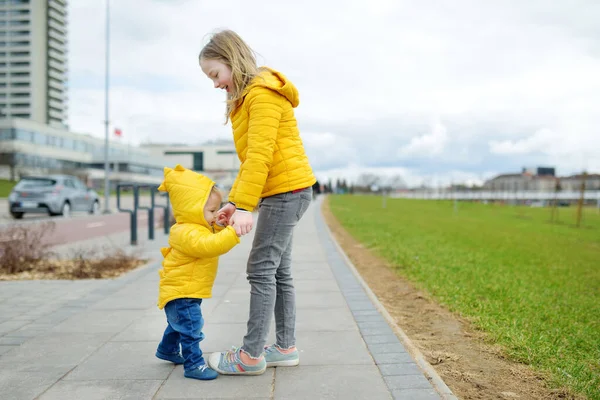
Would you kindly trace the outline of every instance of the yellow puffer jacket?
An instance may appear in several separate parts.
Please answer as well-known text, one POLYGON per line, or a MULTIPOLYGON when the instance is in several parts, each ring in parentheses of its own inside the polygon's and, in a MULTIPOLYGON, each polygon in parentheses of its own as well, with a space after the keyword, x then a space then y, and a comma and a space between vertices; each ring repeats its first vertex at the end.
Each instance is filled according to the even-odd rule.
POLYGON ((163 268, 159 272, 160 277, 158 306, 161 310, 169 301, 179 298, 212 298, 212 289, 217 273, 219 256, 228 252, 240 241, 233 228, 229 226, 221 229, 209 225, 204 216, 204 207, 215 183, 207 177, 177 165, 174 170, 168 167, 164 169, 164 180, 158 189, 168 192, 176 223, 170 228, 169 247, 161 249, 164 259, 162 264, 163 268))
POLYGON ((299 96, 296 87, 281 73, 266 67, 245 89, 243 103, 230 114, 236 151, 241 162, 240 170, 229 194, 229 200, 239 208, 253 210, 261 198, 312 186, 316 181, 302 142, 293 109, 299 105, 299 96))

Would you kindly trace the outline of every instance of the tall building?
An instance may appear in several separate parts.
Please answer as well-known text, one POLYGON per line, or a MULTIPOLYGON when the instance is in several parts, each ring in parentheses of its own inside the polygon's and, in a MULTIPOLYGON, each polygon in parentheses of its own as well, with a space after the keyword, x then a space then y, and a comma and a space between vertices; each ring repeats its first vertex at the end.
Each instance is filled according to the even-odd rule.
POLYGON ((22 118, 57 127, 65 127, 67 118, 67 0, 0 0, 0 118, 22 118))

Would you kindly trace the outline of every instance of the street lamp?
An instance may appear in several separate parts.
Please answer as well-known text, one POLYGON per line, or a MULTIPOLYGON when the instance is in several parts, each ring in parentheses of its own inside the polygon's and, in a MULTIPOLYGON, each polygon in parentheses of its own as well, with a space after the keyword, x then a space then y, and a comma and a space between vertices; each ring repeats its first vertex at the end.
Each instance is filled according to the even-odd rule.
POLYGON ((106 50, 105 55, 105 128, 104 163, 105 174, 104 181, 104 213, 106 214, 110 213, 110 193, 109 170, 109 15, 109 0, 106 0, 106 31, 105 46, 106 50))

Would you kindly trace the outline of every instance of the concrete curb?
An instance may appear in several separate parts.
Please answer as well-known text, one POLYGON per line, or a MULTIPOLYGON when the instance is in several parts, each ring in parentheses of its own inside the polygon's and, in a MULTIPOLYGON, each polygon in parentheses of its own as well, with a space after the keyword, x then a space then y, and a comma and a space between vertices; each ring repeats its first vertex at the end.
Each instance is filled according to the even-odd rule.
MULTIPOLYGON (((435 370, 426 360, 423 355, 401 328, 396 324, 394 320, 383 305, 364 280, 352 262, 337 241, 330 228, 325 222, 324 224, 336 248, 354 275, 365 291, 367 295, 398 337, 435 388, 444 399, 453 400, 459 400, 452 392, 435 370)), ((323 219, 322 203, 318 209, 323 219)))

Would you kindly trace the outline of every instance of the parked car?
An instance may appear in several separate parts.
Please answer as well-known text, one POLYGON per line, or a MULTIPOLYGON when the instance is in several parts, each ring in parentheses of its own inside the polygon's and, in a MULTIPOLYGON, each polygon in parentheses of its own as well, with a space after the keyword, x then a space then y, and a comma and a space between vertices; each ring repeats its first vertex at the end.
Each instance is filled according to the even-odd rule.
POLYGON ((14 219, 21 219, 25 213, 46 213, 51 216, 60 215, 68 218, 72 211, 86 211, 92 214, 97 214, 100 209, 99 195, 93 190, 89 188, 76 177, 68 175, 51 175, 49 176, 33 176, 23 177, 12 190, 9 196, 9 210, 14 219))

